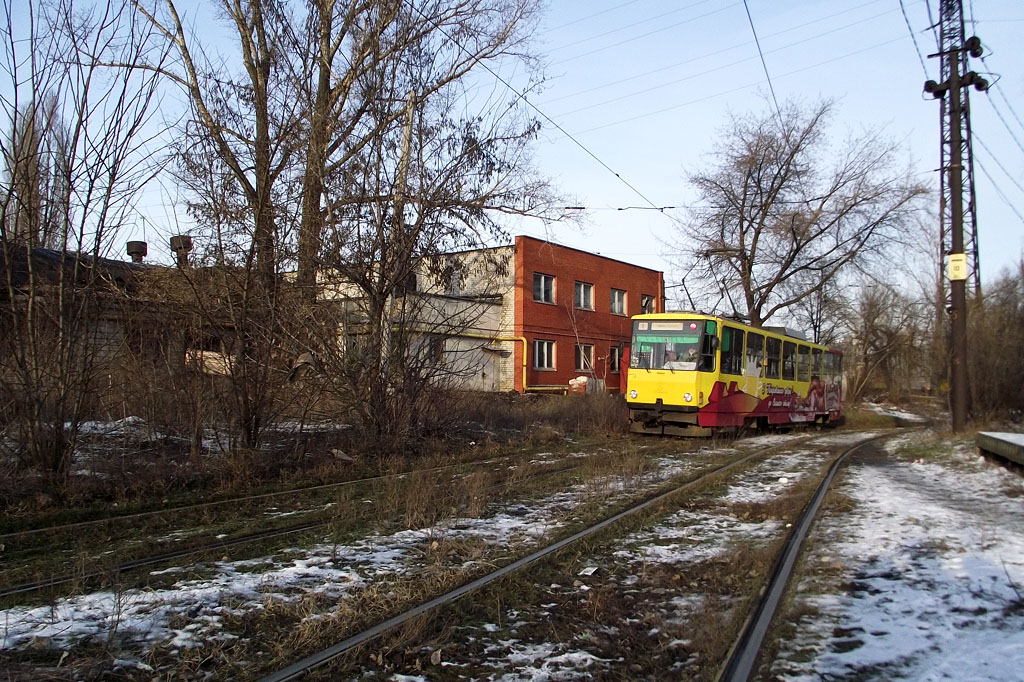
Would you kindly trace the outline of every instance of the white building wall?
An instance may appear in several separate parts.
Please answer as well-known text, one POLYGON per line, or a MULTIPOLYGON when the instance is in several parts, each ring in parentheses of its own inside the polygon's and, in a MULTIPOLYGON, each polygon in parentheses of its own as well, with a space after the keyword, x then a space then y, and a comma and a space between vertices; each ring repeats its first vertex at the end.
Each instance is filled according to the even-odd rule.
MULTIPOLYGON (((443 381, 456 383, 465 390, 498 391, 513 391, 516 372, 514 350, 517 342, 510 340, 514 333, 514 246, 503 246, 441 255, 420 261, 416 268, 415 292, 395 299, 395 315, 406 318, 406 324, 425 335, 445 337, 443 356, 447 371, 442 373, 443 381)), ((348 308, 358 310, 361 293, 354 285, 337 281, 327 272, 321 276, 320 298, 325 299, 350 298, 348 308)))

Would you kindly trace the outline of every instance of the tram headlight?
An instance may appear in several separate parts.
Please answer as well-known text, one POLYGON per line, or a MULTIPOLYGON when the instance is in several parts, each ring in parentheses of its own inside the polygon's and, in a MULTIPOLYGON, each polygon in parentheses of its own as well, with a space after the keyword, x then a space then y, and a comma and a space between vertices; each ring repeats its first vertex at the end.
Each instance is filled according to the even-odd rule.
POLYGON ((629 391, 629 397, 632 399, 636 399, 638 395, 638 391, 634 389, 629 391))
POLYGON ((692 401, 693 397, 692 393, 685 393, 683 397, 684 397, 685 402, 690 402, 692 401))

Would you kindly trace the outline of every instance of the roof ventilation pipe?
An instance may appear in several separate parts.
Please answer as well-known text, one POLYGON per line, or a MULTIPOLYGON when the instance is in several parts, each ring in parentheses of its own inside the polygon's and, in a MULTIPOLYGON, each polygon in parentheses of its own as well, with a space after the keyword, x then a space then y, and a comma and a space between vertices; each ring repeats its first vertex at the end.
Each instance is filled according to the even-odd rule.
POLYGON ((193 246, 191 237, 187 235, 178 235, 170 237, 170 248, 175 253, 177 260, 177 264, 179 268, 186 268, 189 266, 188 255, 193 246))
POLYGON ((131 259, 133 263, 142 263, 144 258, 148 255, 148 246, 146 241, 128 241, 126 245, 126 250, 127 254, 131 259))

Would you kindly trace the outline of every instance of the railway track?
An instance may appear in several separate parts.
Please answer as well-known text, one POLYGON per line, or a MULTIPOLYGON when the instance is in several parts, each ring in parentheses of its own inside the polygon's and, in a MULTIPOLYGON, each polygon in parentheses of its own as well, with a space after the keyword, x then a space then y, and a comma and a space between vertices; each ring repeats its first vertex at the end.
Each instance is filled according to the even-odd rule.
POLYGON ((521 454, 516 453, 482 460, 463 461, 420 469, 383 474, 325 484, 288 489, 253 495, 240 496, 194 504, 104 516, 99 518, 69 523, 44 525, 22 530, 14 530, 0 533, 0 544, 7 544, 28 538, 71 532, 77 533, 90 532, 117 524, 125 524, 130 522, 159 517, 179 517, 197 514, 224 507, 235 508, 252 503, 283 498, 292 498, 313 493, 326 492, 384 481, 404 479, 413 474, 418 474, 487 466, 523 458, 521 454))
MULTIPOLYGON (((209 542, 123 561, 96 570, 67 572, 41 579, 0 587, 0 599, 7 599, 18 595, 46 590, 64 585, 86 585, 114 577, 122 581, 133 571, 163 564, 190 556, 200 556, 214 553, 221 555, 227 550, 244 546, 321 530, 331 525, 337 516, 336 512, 329 517, 228 537, 219 537, 209 542)), ((578 462, 571 465, 545 469, 527 476, 526 480, 535 482, 544 478, 567 474, 579 470, 583 465, 578 462)), ((507 485, 507 481, 500 480, 484 491, 492 493, 507 485)), ((451 467, 441 467, 425 471, 425 473, 440 471, 451 467)), ((391 478, 402 478, 410 474, 401 474, 391 478)), ((360 510, 359 515, 365 516, 366 512, 360 510)), ((358 519, 353 515, 348 520, 358 519)))
POLYGON ((889 438, 892 434, 885 434, 862 440, 844 451, 834 459, 799 518, 793 527, 774 563, 768 581, 719 673, 716 682, 748 682, 755 671, 765 639, 783 597, 801 549, 815 519, 822 502, 834 478, 849 456, 861 448, 882 439, 889 438))
POLYGON ((371 476, 345 481, 155 510, 116 515, 90 520, 0 533, 0 596, 71 582, 71 572, 92 578, 119 572, 122 566, 159 564, 162 557, 175 558, 259 540, 262 535, 285 535, 301 531, 314 520, 324 515, 316 507, 339 503, 339 495, 374 496, 382 487, 411 478, 451 472, 453 477, 485 470, 494 471, 502 465, 522 467, 536 454, 513 453, 481 460, 464 461, 421 469, 371 476), (23 568, 32 564, 38 557, 57 565, 63 562, 69 569, 43 581, 25 581, 23 568), (139 556, 123 544, 134 536, 142 538, 146 545, 163 544, 162 550, 139 556), (204 527, 212 540, 182 547, 182 541, 192 535, 196 527, 204 527), (281 518, 300 515, 306 517, 301 523, 283 524, 259 517, 272 513, 281 518), (105 570, 82 571, 80 566, 98 563, 102 559, 105 570), (254 518, 270 528, 255 531, 251 528, 254 518), (283 509, 263 506, 276 500, 284 500, 283 509), (110 554, 129 555, 112 564, 110 554), (238 529, 240 518, 244 518, 244 528, 238 529))
MULTIPOLYGON (((581 530, 534 551, 446 593, 437 596, 352 635, 326 648, 308 655, 280 670, 262 677, 259 682, 283 682, 300 678, 346 655, 413 620, 438 610, 466 596, 562 551, 643 512, 655 509, 714 478, 776 450, 780 446, 773 446, 732 459, 723 464, 705 470, 695 477, 592 524, 581 530)), ((719 679, 734 682, 747 679, 752 661, 756 659, 763 637, 780 598, 804 536, 811 523, 830 482, 848 454, 870 442, 893 434, 885 434, 864 440, 846 449, 833 461, 806 510, 787 541, 771 575, 771 585, 764 590, 764 596, 753 610, 756 615, 744 630, 743 638, 733 648, 728 665, 728 676, 719 679)), ((790 447, 795 443, 791 441, 785 444, 790 447)))
MULTIPOLYGON (((668 488, 662 482, 659 494, 645 493, 646 497, 628 508, 557 541, 546 547, 534 550, 529 555, 517 557, 511 556, 501 560, 510 562, 489 575, 480 575, 478 570, 487 564, 488 559, 480 560, 473 572, 466 572, 464 580, 470 581, 450 592, 432 597, 428 592, 420 591, 425 601, 406 612, 396 614, 359 632, 349 635, 342 632, 344 640, 323 651, 309 655, 318 659, 311 661, 304 659, 306 665, 299 665, 302 660, 264 679, 295 679, 307 674, 309 670, 315 670, 378 638, 404 623, 443 608, 447 605, 472 592, 483 589, 495 581, 518 572, 525 573, 524 569, 534 564, 545 563, 544 559, 557 554, 561 551, 572 548, 599 533, 609 535, 619 532, 615 524, 628 524, 630 518, 640 514, 644 510, 652 510, 644 519, 663 513, 662 507, 688 489, 703 485, 711 479, 759 458, 767 458, 775 451, 799 447, 805 442, 821 438, 821 433, 799 438, 789 438, 783 443, 768 446, 749 444, 760 449, 751 452, 738 449, 715 457, 729 456, 729 461, 723 462, 720 458, 716 466, 707 466, 710 462, 704 458, 691 459, 687 457, 679 460, 689 462, 684 468, 688 480, 668 488)), ((258 541, 259 537, 249 538, 238 536, 228 540, 222 539, 214 544, 173 555, 145 557, 137 563, 126 562, 117 568, 129 572, 146 566, 168 561, 202 551, 216 551, 222 554, 227 542, 242 544, 258 541)), ((537 476, 573 476, 572 472, 578 465, 533 473, 537 476)), ((592 509, 573 511, 573 517, 582 522, 583 518, 594 515, 596 509, 602 505, 599 494, 592 509)), ((317 527, 304 524, 295 524, 293 533, 317 532, 317 527)), ((519 492, 515 487, 505 489, 513 498, 519 492)), ((287 637, 283 633, 272 636, 275 640, 282 641, 287 637)), ((241 677, 250 678, 256 671, 244 673, 237 671, 241 677)), ((629 497, 636 497, 636 493, 624 492, 622 501, 629 497)), ((82 575, 68 576, 63 576, 82 581, 82 575)), ((112 572, 108 571, 93 577, 98 579, 112 572)), ((456 583, 440 581, 436 584, 446 584, 450 586, 456 583)), ((496 483, 494 488, 501 488, 505 483, 496 483)), ((663 454, 657 451, 656 455, 660 458, 663 454)), ((564 485, 565 481, 559 481, 557 485, 564 485)), ((272 531, 293 530, 289 528, 272 531)), ((562 561, 563 553, 557 561, 562 561)), ((576 529, 581 527, 577 522, 576 529)), ((388 640, 394 641, 389 635, 388 640)))

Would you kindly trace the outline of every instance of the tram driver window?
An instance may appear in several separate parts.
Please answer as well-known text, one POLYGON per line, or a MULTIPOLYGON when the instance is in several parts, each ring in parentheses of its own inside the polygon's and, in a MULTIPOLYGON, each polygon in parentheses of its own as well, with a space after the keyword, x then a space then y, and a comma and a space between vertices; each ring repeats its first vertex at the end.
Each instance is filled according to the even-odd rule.
POLYGON ((822 375, 822 350, 815 347, 812 351, 813 365, 811 373, 812 373, 812 378, 820 380, 822 375))
POLYGON ((717 324, 713 321, 706 321, 704 327, 704 333, 702 337, 700 355, 697 368, 700 371, 705 371, 710 372, 715 371, 715 359, 716 351, 719 346, 719 340, 717 336, 717 324))
POLYGON ((765 378, 780 379, 781 351, 781 339, 770 337, 766 337, 766 365, 765 378))
POLYGON ((751 332, 747 336, 746 364, 745 373, 747 376, 760 377, 763 375, 763 359, 764 339, 763 335, 751 332))

